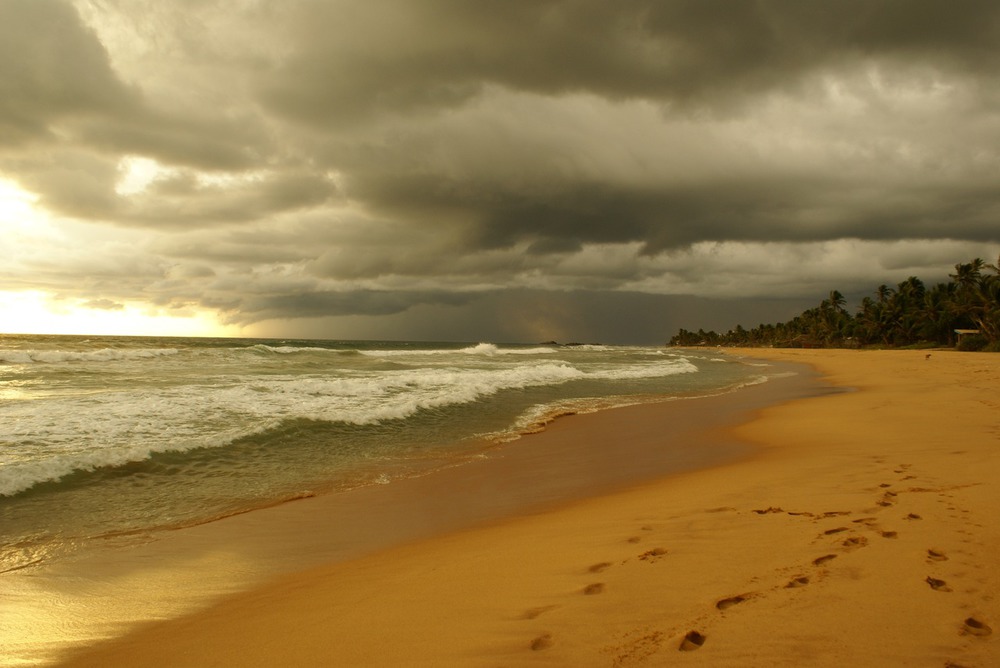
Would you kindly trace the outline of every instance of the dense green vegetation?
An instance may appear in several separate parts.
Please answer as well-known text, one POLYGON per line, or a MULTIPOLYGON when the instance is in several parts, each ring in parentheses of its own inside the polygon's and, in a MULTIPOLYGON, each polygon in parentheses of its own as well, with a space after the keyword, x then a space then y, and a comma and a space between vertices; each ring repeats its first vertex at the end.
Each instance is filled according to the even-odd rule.
POLYGON ((770 324, 747 329, 740 325, 724 334, 700 330, 693 332, 682 329, 669 341, 672 346, 689 346, 857 347, 956 346, 964 350, 984 350, 1000 352, 1000 258, 995 266, 978 258, 966 264, 957 264, 949 282, 926 287, 920 279, 912 276, 893 288, 882 284, 872 297, 865 297, 854 316, 847 311, 843 295, 835 290, 816 307, 807 310, 786 323, 770 324), (979 330, 976 334, 957 335, 955 330, 979 330))

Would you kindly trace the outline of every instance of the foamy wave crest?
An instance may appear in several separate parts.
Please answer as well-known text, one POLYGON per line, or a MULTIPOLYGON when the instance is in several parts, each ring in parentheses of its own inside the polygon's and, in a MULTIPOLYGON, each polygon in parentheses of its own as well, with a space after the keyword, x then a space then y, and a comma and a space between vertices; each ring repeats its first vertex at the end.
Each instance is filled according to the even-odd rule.
POLYGON ((556 353, 555 349, 548 347, 522 348, 500 348, 496 345, 491 343, 480 343, 475 346, 464 348, 457 352, 472 355, 484 355, 488 356, 501 355, 526 355, 549 354, 556 353))
POLYGON ((128 361, 154 358, 175 355, 180 351, 172 348, 162 349, 119 349, 107 348, 93 351, 30 350, 0 350, 0 363, 13 364, 48 363, 53 364, 71 362, 101 362, 128 361))
POLYGON ((475 346, 464 348, 458 351, 465 354, 484 355, 492 356, 499 353, 499 349, 495 344, 489 343, 480 343, 475 346))
POLYGON ((440 349, 415 349, 411 350, 403 349, 387 349, 383 350, 360 350, 359 352, 364 356, 381 358, 385 357, 408 356, 442 356, 455 354, 456 350, 440 349))
POLYGON ((619 380, 653 378, 663 377, 681 374, 699 373, 698 367, 686 358, 677 359, 643 365, 639 365, 623 368, 615 368, 603 370, 597 370, 587 375, 595 378, 610 380, 619 380))
POLYGON ((44 481, 55 481, 74 471, 117 466, 146 459, 158 452, 182 452, 197 448, 226 446, 239 438, 271 429, 288 420, 303 419, 365 426, 410 417, 422 410, 473 402, 506 389, 556 384, 583 377, 584 373, 569 365, 552 363, 494 370, 442 368, 335 377, 324 375, 233 378, 229 385, 210 388, 155 388, 62 398, 58 403, 41 400, 0 404, 0 420, 14 427, 0 438, 7 460, 0 469, 0 495, 14 495, 44 481), (44 443, 44 458, 35 456, 44 443))
POLYGON ((205 436, 191 440, 180 439, 171 443, 142 441, 142 445, 131 442, 119 443, 112 447, 94 447, 94 443, 88 448, 59 452, 45 459, 22 462, 7 462, 0 469, 0 496, 14 496, 41 483, 57 481, 70 474, 80 471, 93 471, 100 468, 114 468, 149 459, 156 452, 182 452, 201 447, 211 447, 229 444, 237 438, 265 431, 274 424, 268 424, 240 433, 227 433, 205 436))
MULTIPOLYGON (((409 417, 419 410, 472 402, 503 390, 555 384, 585 377, 583 372, 569 365, 551 363, 487 371, 453 368, 409 370, 378 375, 334 378, 317 377, 259 383, 252 388, 233 388, 233 393, 255 392, 257 405, 266 405, 268 410, 312 419, 341 422, 362 425, 409 417)), ((255 398, 241 395, 236 401, 244 402, 255 398)))
POLYGON ((425 349, 361 350, 361 354, 374 357, 419 356, 475 355, 489 357, 505 355, 535 355, 557 353, 556 349, 549 347, 519 348, 503 348, 491 343, 478 343, 477 345, 459 349, 425 349))
POLYGON ((283 354, 292 354, 305 352, 340 353, 345 351, 335 349, 316 347, 277 346, 271 346, 264 344, 258 344, 251 347, 252 350, 268 353, 283 354))
POLYGON ((634 398, 616 397, 605 397, 600 400, 591 397, 572 400, 568 400, 533 406, 520 415, 509 430, 484 435, 484 438, 497 442, 503 442, 515 440, 526 434, 536 433, 541 431, 548 425, 558 419, 567 416, 597 412, 601 410, 634 404, 640 401, 634 398))

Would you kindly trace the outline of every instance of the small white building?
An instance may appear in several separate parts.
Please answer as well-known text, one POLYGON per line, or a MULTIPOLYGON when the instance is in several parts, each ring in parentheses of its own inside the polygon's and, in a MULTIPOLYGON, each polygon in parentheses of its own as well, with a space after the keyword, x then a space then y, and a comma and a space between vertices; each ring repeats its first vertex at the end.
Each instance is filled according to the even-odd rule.
POLYGON ((972 335, 976 335, 980 334, 980 330, 976 329, 954 329, 953 331, 956 333, 957 337, 956 345, 961 342, 964 336, 972 335))

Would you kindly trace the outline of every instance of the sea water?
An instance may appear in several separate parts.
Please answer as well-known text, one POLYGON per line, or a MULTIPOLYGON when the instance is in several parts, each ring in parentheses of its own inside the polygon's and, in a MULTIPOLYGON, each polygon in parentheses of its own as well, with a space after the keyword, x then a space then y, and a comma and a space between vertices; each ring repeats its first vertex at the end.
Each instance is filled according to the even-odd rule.
POLYGON ((714 354, 662 348, 590 345, 459 343, 2 335, 0 347, 0 573, 50 562, 85 547, 89 541, 119 536, 155 537, 159 531, 202 523, 305 496, 380 485, 484 456, 493 446, 539 428, 558 415, 670 398, 709 395, 765 380, 767 370, 714 354))

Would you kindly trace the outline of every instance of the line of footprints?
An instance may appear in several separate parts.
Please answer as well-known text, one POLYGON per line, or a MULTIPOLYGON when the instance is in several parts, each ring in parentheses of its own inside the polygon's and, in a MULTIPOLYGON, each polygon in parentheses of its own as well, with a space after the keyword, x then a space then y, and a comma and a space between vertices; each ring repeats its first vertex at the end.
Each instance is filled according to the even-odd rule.
MULTIPOLYGON (((850 515, 850 511, 834 511, 819 513, 785 511, 778 506, 752 510, 757 515, 777 513, 819 519, 850 515)), ((684 635, 677 646, 677 650, 686 652, 698 650, 707 642, 707 636, 699 630, 691 630, 684 635)), ((959 633, 982 637, 991 635, 993 630, 987 623, 974 617, 968 617, 962 623, 959 633)), ((721 612, 763 594, 760 592, 749 592, 719 599, 714 606, 721 612)), ((870 516, 852 520, 853 524, 871 529, 883 538, 894 539, 898 537, 897 531, 882 530, 878 528, 876 518, 870 516)), ((665 635, 658 632, 640 638, 639 654, 650 654, 658 649, 665 635)), ((881 483, 882 495, 875 504, 881 508, 887 508, 895 505, 898 493, 889 489, 892 485, 888 483, 881 483)), ((553 646, 554 640, 551 634, 545 633, 533 639, 530 644, 531 650, 540 651, 553 646)), ((638 560, 654 562, 666 556, 668 552, 667 548, 657 547, 637 555, 638 560)), ((851 535, 840 544, 847 551, 863 547, 869 543, 865 536, 851 535)), ((803 587, 810 583, 809 575, 797 574, 784 585, 775 589, 793 589, 803 587)), ((925 581, 934 591, 952 592, 945 580, 928 575, 925 581)), ((530 609, 523 614, 522 619, 533 619, 560 606, 551 605, 530 609)), ((596 595, 604 592, 606 585, 600 581, 586 585, 582 590, 583 595, 596 595)), ((949 558, 942 550, 928 549, 925 556, 929 562, 946 562, 949 558)), ((837 558, 838 554, 830 553, 815 558, 811 563, 816 567, 822 567, 837 558)), ((587 572, 593 574, 599 573, 612 566, 612 562, 601 562, 588 567, 587 572)), ((820 536, 828 536, 851 530, 847 525, 825 530, 820 536)), ((902 518, 908 521, 917 521, 923 519, 919 514, 909 513, 902 518)), ((893 471, 905 475, 911 467, 904 464, 893 471)), ((912 480, 916 477, 908 474, 901 477, 902 481, 912 480)), ((910 488, 912 492, 933 491, 920 488, 910 488)), ((628 542, 638 543, 641 539, 633 536, 628 542)), ((643 530, 651 531, 652 527, 644 525, 643 530)))

